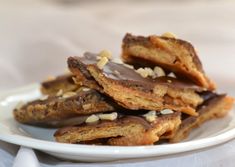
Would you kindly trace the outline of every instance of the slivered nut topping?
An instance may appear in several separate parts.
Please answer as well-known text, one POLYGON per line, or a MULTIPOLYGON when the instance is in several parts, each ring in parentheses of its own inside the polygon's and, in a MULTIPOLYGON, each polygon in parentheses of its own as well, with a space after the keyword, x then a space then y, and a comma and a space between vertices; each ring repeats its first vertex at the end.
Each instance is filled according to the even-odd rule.
POLYGON ((117 119, 118 114, 116 113, 118 112, 112 112, 114 113, 104 114, 99 114, 97 115, 93 114, 87 118, 85 122, 88 123, 94 123, 100 120, 108 120, 112 121, 116 119, 117 119))
POLYGON ((40 98, 41 101, 46 100, 48 99, 49 95, 45 95, 40 98))
POLYGON ((16 106, 15 109, 19 110, 23 107, 24 103, 23 101, 19 101, 16 106))
POLYGON ((87 110, 91 108, 93 106, 90 104, 86 104, 82 105, 82 108, 85 110, 87 110))
POLYGON ((98 57, 102 58, 103 57, 107 57, 105 58, 111 59, 112 57, 112 53, 110 51, 106 50, 102 50, 99 54, 99 56, 98 57))
POLYGON ((149 70, 147 70, 144 68, 140 68, 135 71, 140 74, 143 78, 145 78, 149 76, 149 70))
POLYGON ((152 77, 154 79, 157 77, 165 76, 165 73, 163 69, 159 67, 156 66, 153 71, 152 69, 148 67, 142 68, 137 69, 136 72, 140 74, 143 78, 150 77, 152 77))
POLYGON ((100 114, 98 115, 99 119, 104 120, 108 120, 112 121, 116 119, 117 119, 118 114, 116 113, 118 112, 112 112, 114 113, 104 114, 100 114))
POLYGON ((92 90, 89 88, 82 88, 82 91, 86 92, 92 90))
POLYGON ((117 75, 120 75, 120 72, 116 70, 114 70, 113 73, 117 75))
POLYGON ((156 111, 150 111, 142 116, 149 122, 154 122, 156 119, 157 118, 156 111))
POLYGON ((169 77, 176 78, 176 75, 172 72, 168 74, 169 77))
POLYGON ((97 63, 97 65, 99 69, 103 69, 103 68, 108 62, 108 58, 106 57, 101 57, 101 58, 97 63))
POLYGON ((76 93, 74 92, 65 92, 67 93, 63 94, 62 98, 68 98, 76 95, 76 93))
POLYGON ((172 80, 167 80, 168 83, 172 83, 172 80))
POLYGON ((154 71, 150 68, 149 67, 145 67, 144 70, 149 74, 147 75, 153 77, 154 75, 154 71))
POLYGON ((62 96, 63 94, 63 90, 61 88, 56 94, 56 96, 62 96))
POLYGON ((86 120, 85 122, 88 123, 94 123, 98 121, 99 121, 99 117, 93 114, 94 115, 89 116, 86 120))
POLYGON ((170 109, 163 109, 165 110, 161 110, 160 113, 164 115, 169 114, 175 113, 170 109))
POLYGON ((134 66, 127 64, 125 64, 123 63, 124 66, 130 69, 134 69, 134 66))
POLYGON ((177 38, 176 35, 170 32, 166 32, 164 33, 160 36, 170 38, 175 38, 173 39, 177 38))
POLYGON ((164 75, 166 75, 164 71, 161 67, 155 66, 153 71, 156 77, 166 76, 164 75))

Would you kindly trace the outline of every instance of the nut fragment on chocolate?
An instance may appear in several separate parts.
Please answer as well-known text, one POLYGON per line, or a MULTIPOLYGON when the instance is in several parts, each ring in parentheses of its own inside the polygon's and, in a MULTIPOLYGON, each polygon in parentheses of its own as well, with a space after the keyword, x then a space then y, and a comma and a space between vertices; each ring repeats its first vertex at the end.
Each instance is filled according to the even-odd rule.
POLYGON ((166 76, 165 72, 161 67, 155 66, 153 70, 154 74, 155 77, 153 78, 159 77, 166 76))
POLYGON ((154 79, 158 77, 162 77, 166 75, 164 71, 161 67, 155 66, 154 69, 152 69, 148 67, 143 68, 139 68, 135 71, 140 74, 143 78, 150 77, 154 79))
POLYGON ((82 88, 83 91, 90 91, 92 89, 88 88, 82 88))
POLYGON ((153 70, 150 68, 140 68, 135 71, 138 73, 144 78, 151 76, 155 75, 154 74, 153 70))
POLYGON ((152 122, 156 121, 157 115, 156 116, 156 111, 149 111, 149 112, 143 115, 143 116, 148 122, 152 122))
POLYGON ((163 109, 165 110, 161 110, 160 113, 164 115, 167 114, 171 114, 175 112, 170 109, 163 109))
POLYGON ((85 122, 88 123, 94 123, 98 121, 99 121, 99 117, 94 114, 93 114, 87 118, 85 122))
POLYGON ((99 69, 103 69, 103 67, 107 64, 108 60, 108 58, 106 57, 100 57, 102 58, 98 61, 100 62, 97 62, 97 66, 99 69))
POLYGON ((177 38, 176 35, 170 32, 166 32, 161 35, 162 37, 173 38, 177 38))
POLYGON ((176 75, 172 72, 167 75, 169 77, 176 78, 176 75))
POLYGON ((118 115, 118 113, 117 112, 114 112, 110 113, 106 113, 98 114, 98 117, 102 120, 108 120, 112 121, 116 119, 117 119, 118 115))
POLYGON ((112 59, 112 53, 110 51, 106 50, 103 50, 97 55, 102 58, 102 57, 106 57, 108 59, 112 59))

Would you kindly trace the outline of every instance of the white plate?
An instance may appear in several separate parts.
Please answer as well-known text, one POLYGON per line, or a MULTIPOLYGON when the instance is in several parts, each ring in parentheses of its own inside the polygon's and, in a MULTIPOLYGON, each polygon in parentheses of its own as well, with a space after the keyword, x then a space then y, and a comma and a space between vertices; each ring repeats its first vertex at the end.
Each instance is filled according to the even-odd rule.
POLYGON ((94 162, 95 161, 108 161, 132 158, 141 158, 162 156, 196 150, 213 146, 223 143, 234 138, 235 136, 235 116, 233 111, 227 116, 219 121, 213 120, 208 122, 199 128, 194 130, 186 141, 175 144, 167 144, 151 146, 134 146, 129 147, 109 146, 102 146, 71 144, 63 144, 55 142, 53 138, 54 129, 48 129, 29 126, 20 124, 15 121, 12 115, 12 110, 19 101, 28 101, 40 97, 41 95, 39 91, 39 85, 35 84, 30 86, 6 93, 0 95, 0 139, 7 142, 40 150, 57 157, 65 159, 74 160, 94 162))

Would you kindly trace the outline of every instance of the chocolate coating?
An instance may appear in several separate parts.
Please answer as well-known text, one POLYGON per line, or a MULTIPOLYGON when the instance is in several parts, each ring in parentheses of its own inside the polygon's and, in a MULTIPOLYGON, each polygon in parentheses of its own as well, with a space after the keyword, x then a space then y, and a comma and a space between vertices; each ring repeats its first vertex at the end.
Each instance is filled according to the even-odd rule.
MULTIPOLYGON (((164 76, 166 77, 160 77, 153 79, 149 77, 145 78, 143 77, 139 74, 133 69, 127 67, 123 64, 116 63, 111 61, 109 61, 104 67, 102 70, 103 74, 108 78, 110 78, 116 80, 127 81, 125 82, 132 81, 137 82, 143 85, 147 85, 145 87, 153 88, 156 85, 162 85, 174 88, 183 89, 190 89, 198 91, 202 91, 202 88, 190 82, 186 81, 180 81, 175 78, 164 76)), ((76 57, 70 58, 68 59, 73 59, 80 63, 84 64, 79 67, 84 67, 84 71, 83 68, 80 68, 81 70, 86 76, 91 77, 85 67, 87 65, 95 64, 98 62, 97 57, 99 55, 92 53, 86 52, 83 57, 76 57)))

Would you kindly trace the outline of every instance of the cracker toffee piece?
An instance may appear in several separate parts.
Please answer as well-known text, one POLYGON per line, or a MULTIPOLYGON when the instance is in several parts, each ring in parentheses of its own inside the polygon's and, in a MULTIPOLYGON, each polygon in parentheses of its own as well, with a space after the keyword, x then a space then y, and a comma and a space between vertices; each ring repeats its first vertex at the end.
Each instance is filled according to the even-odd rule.
POLYGON ((74 83, 73 78, 75 76, 70 73, 68 74, 61 75, 51 79, 45 81, 41 83, 41 92, 45 95, 50 95, 52 96, 57 94, 60 90, 64 92, 62 93, 74 91, 78 89, 79 89, 80 86, 74 83))
POLYGON ((83 116, 94 113, 102 112, 106 112, 113 111, 114 108, 109 100, 98 92, 94 90, 84 91, 81 89, 76 92, 69 92, 62 94, 59 96, 50 96, 46 99, 36 100, 15 108, 14 111, 14 116, 16 120, 22 123, 28 124, 50 126, 59 126, 59 127, 64 125, 75 124, 77 119, 80 119, 75 117, 83 116))
POLYGON ((233 107, 234 99, 228 96, 224 95, 220 95, 212 93, 210 93, 210 97, 206 98, 204 103, 197 108, 197 112, 199 113, 199 116, 195 117, 190 116, 182 115, 182 122, 178 129, 175 133, 173 137, 168 140, 172 143, 174 143, 179 142, 188 137, 188 136, 192 130, 198 127, 204 123, 205 122, 212 119, 221 118, 225 116, 231 109, 233 107))
POLYGON ((68 62, 70 69, 73 68, 72 72, 75 71, 74 76, 79 70, 79 75, 82 74, 82 78, 87 78, 84 80, 89 80, 89 82, 92 82, 92 85, 96 84, 96 88, 102 92, 104 92, 112 98, 119 104, 125 108, 133 110, 145 109, 146 110, 156 110, 171 109, 175 111, 180 111, 192 115, 196 116, 195 108, 203 102, 203 100, 197 92, 203 91, 201 88, 189 82, 180 81, 174 78, 168 77, 160 77, 153 79, 148 77, 144 78, 133 69, 129 68, 122 64, 115 63, 111 61, 107 62, 103 69, 99 69, 96 64, 97 63, 96 54, 89 53, 85 53, 83 57, 69 57, 68 62))
POLYGON ((130 34, 126 34, 123 40, 122 49, 122 58, 125 63, 131 64, 137 66, 160 66, 163 68, 175 73, 179 77, 184 78, 188 78, 193 81, 200 86, 204 87, 206 89, 211 90, 215 90, 215 85, 205 74, 201 63, 193 46, 188 42, 178 39, 171 37, 160 36, 152 35, 147 37, 141 36, 135 36, 130 34))
POLYGON ((166 115, 159 117, 153 122, 149 123, 144 118, 137 116, 123 116, 113 121, 101 121, 97 123, 93 124, 86 124, 79 126, 67 127, 60 129, 54 134, 56 141, 64 143, 83 143, 96 144, 97 140, 102 142, 99 144, 108 145, 117 145, 121 146, 140 145, 149 145, 153 144, 158 141, 160 137, 166 133, 170 133, 176 129, 177 129, 181 122, 180 117, 180 113, 176 112, 175 113, 166 115))

